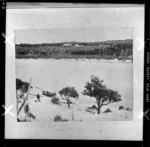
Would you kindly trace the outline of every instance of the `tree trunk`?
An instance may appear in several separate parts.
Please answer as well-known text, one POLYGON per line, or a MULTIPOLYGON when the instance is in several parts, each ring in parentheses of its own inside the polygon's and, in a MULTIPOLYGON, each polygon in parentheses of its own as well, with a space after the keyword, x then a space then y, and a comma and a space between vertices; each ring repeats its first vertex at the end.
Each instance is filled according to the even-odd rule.
POLYGON ((67 100, 68 107, 70 108, 70 102, 71 101, 67 100))
POLYGON ((100 112, 102 106, 98 103, 97 114, 100 114, 101 110, 100 112))
POLYGON ((100 114, 100 111, 101 107, 98 107, 98 111, 97 114, 100 114))
POLYGON ((98 108, 98 110, 97 114, 100 114, 100 108, 98 108))
POLYGON ((66 96, 66 100, 69 108, 71 108, 70 103, 69 97, 66 96))

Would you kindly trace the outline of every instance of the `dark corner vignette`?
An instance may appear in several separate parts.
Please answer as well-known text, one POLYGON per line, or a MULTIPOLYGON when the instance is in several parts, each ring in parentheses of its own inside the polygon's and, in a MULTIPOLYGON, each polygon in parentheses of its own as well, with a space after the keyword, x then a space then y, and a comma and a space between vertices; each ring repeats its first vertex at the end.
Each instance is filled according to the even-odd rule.
POLYGON ((6 26, 5 28, 6 24, 6 2, 5 0, 1 0, 0 3, 0 23, 1 21, 0 30, 0 57, 0 79, 1 83, 0 81, 1 96, 0 100, 1 104, 1 119, 2 125, 0 126, 1 128, 0 127, 1 132, 1 136, 3 140, 1 142, 2 146, 4 146, 4 142, 5 130, 5 119, 4 115, 5 111, 4 107, 5 103, 5 39, 4 35, 6 34, 6 26))

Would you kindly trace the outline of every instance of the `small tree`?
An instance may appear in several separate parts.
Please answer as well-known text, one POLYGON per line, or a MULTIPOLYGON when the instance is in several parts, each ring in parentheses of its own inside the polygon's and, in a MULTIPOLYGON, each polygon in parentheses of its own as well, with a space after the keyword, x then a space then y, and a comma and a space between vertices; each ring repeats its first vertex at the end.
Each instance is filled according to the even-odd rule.
POLYGON ((70 104, 72 103, 70 100, 70 98, 78 98, 79 94, 78 93, 74 87, 67 87, 63 88, 63 89, 59 91, 59 93, 62 98, 62 99, 66 100, 69 108, 70 108, 70 104))
POLYGON ((99 78, 93 75, 92 74, 90 82, 87 82, 85 86, 85 90, 83 91, 83 95, 85 95, 96 98, 96 101, 98 109, 97 108, 97 113, 100 114, 101 107, 105 105, 109 105, 108 104, 121 101, 121 96, 117 91, 113 91, 113 90, 107 88, 106 85, 103 84, 103 80, 99 80, 99 78))

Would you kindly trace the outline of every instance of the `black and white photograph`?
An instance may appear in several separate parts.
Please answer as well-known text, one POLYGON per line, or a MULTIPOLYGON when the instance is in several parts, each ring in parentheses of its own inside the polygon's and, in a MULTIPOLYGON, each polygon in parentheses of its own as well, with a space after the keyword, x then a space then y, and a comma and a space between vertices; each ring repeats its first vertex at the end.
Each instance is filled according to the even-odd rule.
POLYGON ((83 121, 120 120, 124 121, 128 120, 132 120, 133 116, 133 38, 132 40, 133 33, 133 29, 113 29, 115 28, 107 29, 103 28, 103 29, 98 28, 90 29, 79 28, 77 29, 64 29, 42 30, 15 30, 16 40, 15 48, 16 54, 16 98, 18 115, 17 119, 24 122, 29 121, 38 121, 47 120, 47 123, 54 121, 54 122, 61 121, 83 121))
POLYGON ((5 115, 5 138, 12 139, 62 139, 97 140, 142 140, 143 118, 142 120, 143 110, 143 78, 144 50, 143 46, 144 40, 144 6, 138 5, 114 5, 111 7, 107 5, 97 5, 51 4, 29 5, 15 5, 15 9, 12 5, 8 5, 6 27, 6 35, 9 39, 6 43, 6 95, 5 102, 6 108, 11 107, 11 115, 5 115))

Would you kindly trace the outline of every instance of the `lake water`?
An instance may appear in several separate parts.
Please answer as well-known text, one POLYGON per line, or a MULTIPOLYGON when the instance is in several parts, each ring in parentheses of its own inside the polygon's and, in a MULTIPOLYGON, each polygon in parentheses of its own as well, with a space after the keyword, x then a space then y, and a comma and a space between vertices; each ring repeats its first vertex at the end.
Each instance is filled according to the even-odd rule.
MULTIPOLYGON (((77 90, 81 98, 84 97, 81 93, 83 91, 85 83, 90 80, 90 75, 95 75, 99 77, 99 79, 104 80, 104 84, 106 84, 108 88, 110 88, 113 90, 117 90, 122 96, 122 101, 118 103, 121 105, 121 104, 125 106, 126 107, 133 107, 133 63, 121 62, 108 62, 92 60, 62 60, 42 59, 16 59, 16 78, 20 78, 21 80, 29 82, 32 77, 32 87, 36 86, 41 88, 42 89, 49 91, 58 93, 58 91, 67 86, 74 86, 77 90)), ((116 105, 116 102, 115 104, 112 105, 116 105)))

